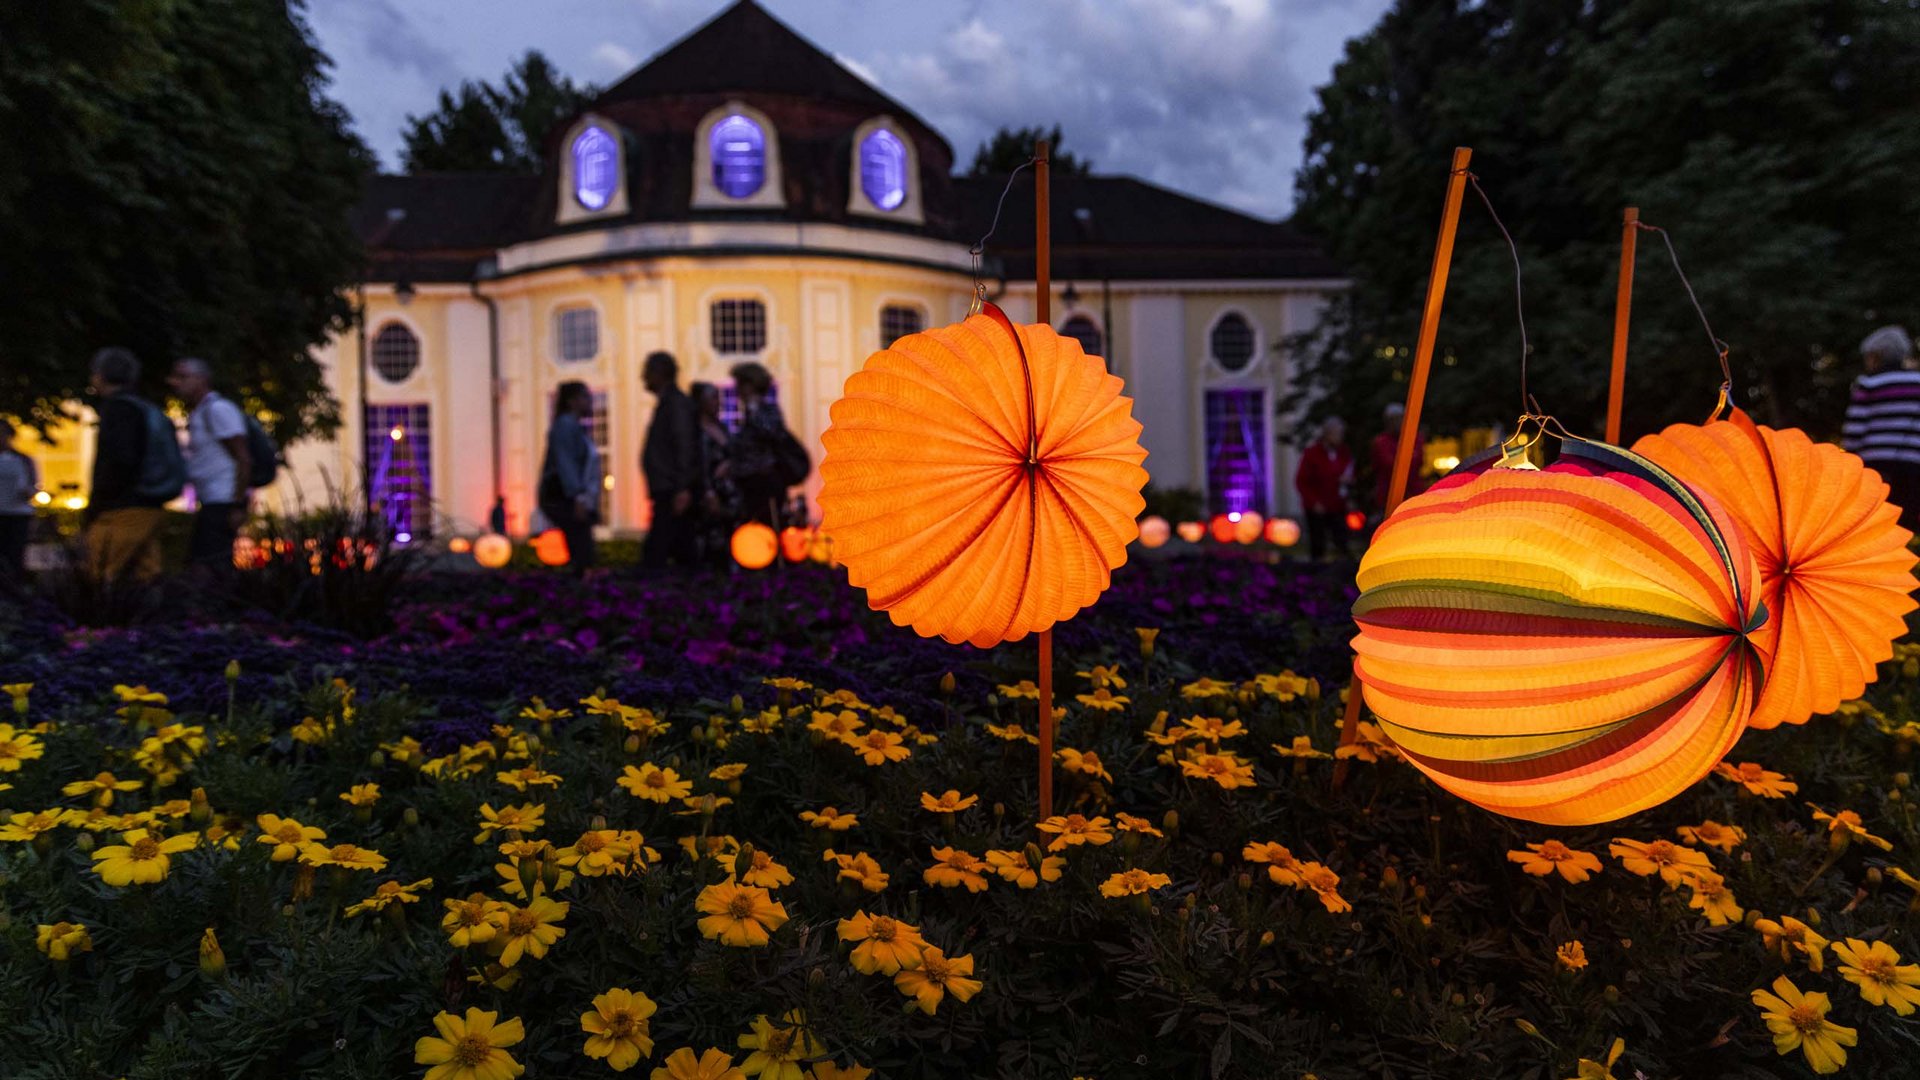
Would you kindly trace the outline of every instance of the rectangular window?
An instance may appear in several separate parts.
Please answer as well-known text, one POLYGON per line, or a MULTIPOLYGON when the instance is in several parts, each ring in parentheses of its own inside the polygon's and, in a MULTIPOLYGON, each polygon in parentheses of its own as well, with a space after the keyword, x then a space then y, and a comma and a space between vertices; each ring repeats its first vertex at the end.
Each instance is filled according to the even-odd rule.
POLYGON ((722 355, 756 355, 766 349, 767 333, 765 304, 758 300, 746 299, 716 300, 710 307, 710 341, 715 352, 722 355))
POLYGON ((556 352, 561 361, 571 363, 589 361, 597 357, 600 351, 597 312, 593 307, 574 307, 558 311, 555 316, 556 352))
MULTIPOLYGON (((739 398, 734 384, 728 383, 718 386, 721 397, 720 420, 729 432, 735 432, 739 430, 743 417, 739 398)), ((777 406, 779 402, 778 395, 778 386, 776 383, 770 390, 767 400, 777 406)))
POLYGON ((1270 455, 1265 406, 1265 392, 1260 389, 1219 389, 1205 391, 1205 428, 1209 513, 1268 512, 1270 455))
POLYGON ((882 308, 880 323, 880 344, 883 349, 889 347, 900 338, 921 332, 924 328, 924 316, 919 308, 905 305, 889 305, 882 308))
POLYGON ((426 538, 432 534, 431 433, 427 403, 369 405, 366 412, 365 445, 368 490, 373 513, 383 520, 390 536, 401 545, 426 538))

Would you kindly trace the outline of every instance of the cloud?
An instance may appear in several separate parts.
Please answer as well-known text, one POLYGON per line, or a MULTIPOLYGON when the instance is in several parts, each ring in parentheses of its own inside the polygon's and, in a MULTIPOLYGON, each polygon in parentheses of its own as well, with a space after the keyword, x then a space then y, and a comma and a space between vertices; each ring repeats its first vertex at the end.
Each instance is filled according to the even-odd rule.
POLYGON ((633 51, 616 42, 604 41, 594 47, 589 54, 589 61, 600 69, 599 73, 611 76, 623 75, 639 65, 640 59, 633 51))

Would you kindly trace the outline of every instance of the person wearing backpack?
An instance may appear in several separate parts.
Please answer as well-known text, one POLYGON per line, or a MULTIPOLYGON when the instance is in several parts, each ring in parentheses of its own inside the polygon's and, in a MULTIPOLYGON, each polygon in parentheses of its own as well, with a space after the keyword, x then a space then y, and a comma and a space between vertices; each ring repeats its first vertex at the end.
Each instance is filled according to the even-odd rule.
POLYGON ((111 585, 127 577, 139 583, 156 577, 161 569, 159 534, 164 518, 163 506, 181 493, 187 478, 174 424, 160 408, 134 392, 142 371, 139 359, 129 350, 118 346, 103 348, 92 356, 90 383, 98 419, 96 449, 82 539, 89 571, 97 581, 111 585))
POLYGON ((209 364, 198 358, 176 359, 168 378, 169 386, 189 409, 188 438, 184 452, 188 482, 193 486, 197 507, 188 551, 188 565, 223 572, 233 566, 233 548, 239 529, 248 518, 253 471, 252 448, 246 416, 237 405, 213 389, 209 364))
POLYGON ((741 511, 746 519, 781 529, 786 513, 786 494, 790 488, 804 482, 812 467, 809 455, 787 427, 777 404, 772 400, 774 385, 771 374, 762 364, 744 361, 731 369, 743 417, 727 472, 739 491, 741 511))

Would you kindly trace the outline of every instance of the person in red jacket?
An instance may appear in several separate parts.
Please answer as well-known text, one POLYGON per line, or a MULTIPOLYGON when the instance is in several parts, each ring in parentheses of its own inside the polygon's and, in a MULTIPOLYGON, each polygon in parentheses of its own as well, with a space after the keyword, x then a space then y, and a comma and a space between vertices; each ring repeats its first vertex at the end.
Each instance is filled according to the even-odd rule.
POLYGON ((1295 486, 1302 500, 1311 557, 1316 560, 1325 558, 1330 543, 1344 559, 1352 556, 1347 543, 1348 530, 1345 518, 1348 502, 1345 489, 1351 478, 1354 458, 1345 443, 1345 423, 1340 417, 1330 417, 1323 423, 1318 438, 1303 453, 1295 476, 1295 486))
MULTIPOLYGON (((1403 404, 1396 402, 1386 405, 1383 416, 1383 430, 1373 438, 1370 447, 1370 463, 1374 481, 1374 507, 1377 514, 1384 515, 1405 412, 1403 404)), ((1420 473, 1422 458, 1418 450, 1425 441, 1422 437, 1416 444, 1416 453, 1410 462, 1404 498, 1410 498, 1424 490, 1426 485, 1420 473)))

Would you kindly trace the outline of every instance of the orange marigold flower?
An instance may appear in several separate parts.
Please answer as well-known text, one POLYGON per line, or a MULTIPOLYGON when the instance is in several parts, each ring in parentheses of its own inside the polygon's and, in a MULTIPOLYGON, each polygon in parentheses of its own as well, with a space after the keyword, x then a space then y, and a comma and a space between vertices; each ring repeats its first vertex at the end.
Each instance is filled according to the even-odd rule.
POLYGON ((921 792, 920 799, 921 807, 930 812, 946 814, 954 814, 974 806, 978 801, 978 795, 969 795, 962 797, 956 789, 950 789, 937 797, 927 792, 921 792))
POLYGON ((1737 826, 1724 825, 1710 819, 1693 826, 1681 826, 1676 829, 1676 835, 1685 842, 1730 852, 1747 838, 1745 830, 1737 826))
POLYGON ((1783 963, 1791 961, 1792 953, 1798 952, 1805 956, 1809 969, 1817 973, 1822 971, 1824 966, 1824 950, 1829 941, 1803 922, 1790 916, 1783 916, 1779 921, 1763 918, 1754 921, 1752 928, 1762 936, 1763 948, 1779 957, 1783 963))
POLYGON ((1131 868, 1111 876, 1098 887, 1102 895, 1112 898, 1140 895, 1154 889, 1171 885, 1171 879, 1168 875, 1149 872, 1138 868, 1131 868))
POLYGON ((1525 850, 1510 850, 1507 854, 1508 860, 1519 864, 1525 873, 1543 877, 1557 872, 1571 884, 1587 881, 1591 873, 1601 872, 1602 865, 1599 859, 1589 852, 1569 848, 1559 840, 1550 839, 1539 843, 1528 843, 1525 850))
POLYGON ((1677 888, 1690 871, 1711 871, 1711 865, 1704 853, 1663 840, 1644 842, 1623 838, 1615 838, 1610 845, 1610 854, 1621 861, 1628 871, 1639 876, 1649 876, 1657 872, 1669 888, 1677 888))
POLYGON ((1798 791, 1798 785, 1782 774, 1768 770, 1756 763, 1747 762, 1734 765, 1723 761, 1715 765, 1713 771, 1715 775, 1742 785, 1749 793, 1766 798, 1778 799, 1798 791))
POLYGON ((1182 773, 1187 777, 1211 780, 1227 791, 1254 785, 1253 766, 1231 754, 1223 753, 1202 753, 1179 762, 1182 773))
POLYGON ((1589 966, 1583 943, 1578 940, 1573 940, 1560 945, 1556 951, 1556 961, 1563 970, 1570 972, 1577 971, 1589 966))
POLYGON ((936 863, 924 871, 923 878, 927 884, 942 887, 964 886, 970 892, 978 893, 985 890, 988 883, 984 873, 989 870, 989 865, 970 853, 950 847, 938 847, 930 850, 936 863))
POLYGON ((1038 822, 1035 829, 1052 837, 1047 850, 1057 852, 1069 847, 1084 844, 1099 846, 1107 844, 1113 839, 1109 819, 1103 816, 1097 816, 1090 819, 1076 813, 1068 815, 1057 815, 1038 822))

